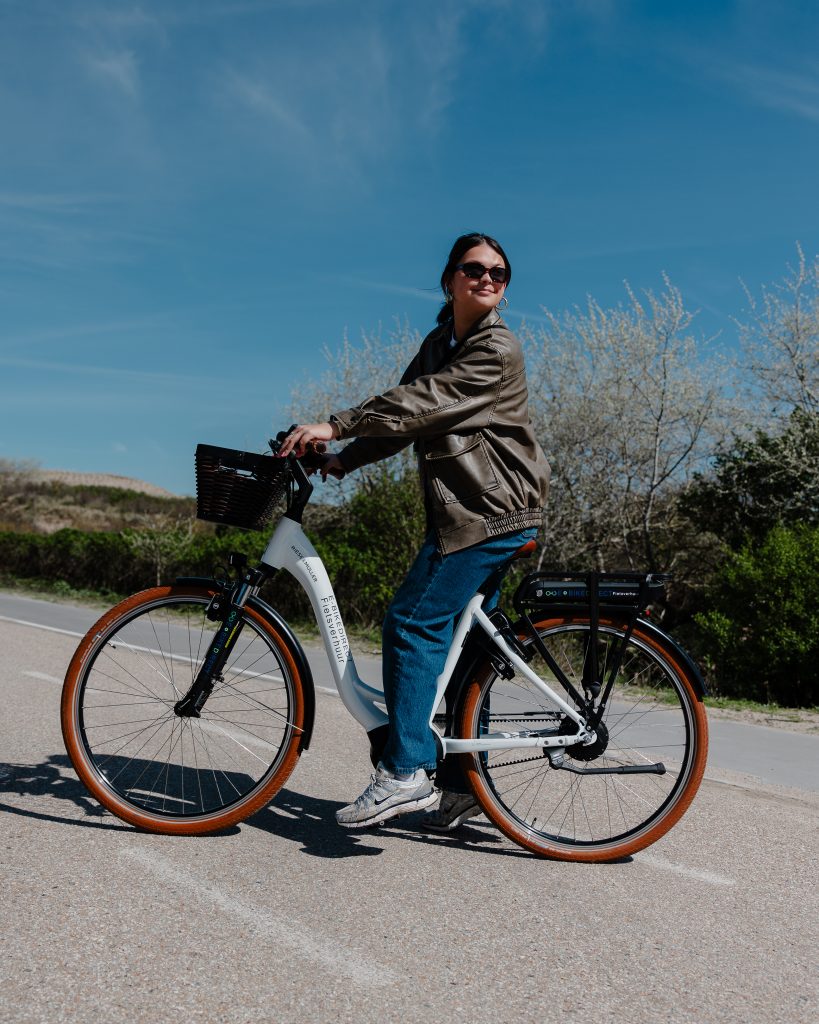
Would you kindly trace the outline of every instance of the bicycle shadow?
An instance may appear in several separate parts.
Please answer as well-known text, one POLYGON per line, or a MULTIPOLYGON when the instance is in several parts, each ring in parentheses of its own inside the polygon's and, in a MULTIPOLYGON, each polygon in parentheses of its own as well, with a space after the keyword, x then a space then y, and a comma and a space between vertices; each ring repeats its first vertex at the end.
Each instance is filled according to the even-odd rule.
MULTIPOLYGON (((117 819, 94 800, 75 775, 68 756, 64 754, 53 754, 39 764, 0 763, 0 813, 8 814, 56 824, 123 832, 138 832, 142 831, 117 819), (17 797, 49 798, 61 804, 67 803, 83 812, 81 817, 45 811, 26 804, 12 804, 1 799, 4 793, 13 794, 17 797)), ((299 842, 306 853, 318 857, 341 858, 352 856, 369 856, 381 854, 383 850, 364 841, 367 833, 351 833, 339 828, 334 819, 334 812, 342 803, 282 790, 271 804, 243 823, 289 840, 299 842)), ((240 834, 240 825, 207 834, 209 838, 240 834)), ((199 837, 178 837, 184 839, 195 839, 199 837)))
MULTIPOLYGON (((442 848, 513 857, 532 858, 532 854, 510 844, 487 822, 466 823, 451 834, 432 834, 422 831, 420 825, 423 812, 405 815, 373 828, 352 831, 338 827, 334 812, 343 805, 340 801, 312 796, 285 788, 276 795, 273 802, 239 825, 209 834, 207 838, 236 836, 245 827, 251 827, 300 845, 301 851, 310 856, 328 859, 379 855, 385 852, 384 842, 394 839, 442 848), (380 845, 373 845, 372 840, 377 837, 380 845)), ((94 800, 75 775, 67 754, 53 754, 40 764, 0 763, 0 812, 56 824, 123 832, 142 831, 118 820, 94 800), (36 798, 45 797, 70 804, 82 811, 82 817, 47 812, 23 805, 10 804, 2 800, 3 793, 36 798)), ((200 837, 178 837, 194 840, 200 837)))
MULTIPOLYGON (((63 825, 123 832, 137 832, 141 831, 117 819, 93 799, 74 773, 68 755, 52 754, 39 764, 7 763, 0 764, 0 813, 63 825), (54 813, 24 803, 10 803, 1 798, 6 792, 16 797, 47 798, 56 801, 54 813), (59 813, 59 807, 67 803, 82 812, 81 816, 59 813)), ((339 828, 334 819, 334 811, 341 806, 340 802, 321 799, 283 790, 272 803, 244 823, 301 844, 305 852, 315 856, 334 858, 380 855, 384 850, 363 841, 366 834, 350 833, 339 828)), ((209 834, 209 838, 240 834, 240 826, 233 827, 209 834)))
POLYGON ((367 844, 365 840, 368 835, 367 831, 351 831, 339 827, 335 820, 335 811, 343 805, 340 801, 310 796, 285 788, 276 795, 271 803, 242 823, 244 827, 252 827, 280 838, 300 844, 302 852, 315 857, 330 859, 340 859, 352 856, 373 856, 383 854, 383 848, 367 844))
POLYGON ((74 776, 67 755, 50 755, 41 764, 4 763, 0 768, 0 797, 4 793, 12 793, 18 796, 49 797, 59 801, 68 801, 83 812, 83 818, 71 817, 36 810, 30 807, 13 805, 0 800, 0 812, 60 824, 116 831, 129 831, 129 826, 119 822, 91 798, 83 784, 74 776))
POLYGON ((508 856, 531 858, 531 854, 510 845, 487 823, 484 827, 464 825, 451 834, 431 834, 419 830, 423 812, 404 815, 377 826, 359 830, 346 830, 335 823, 335 810, 342 806, 340 802, 311 796, 285 788, 279 792, 271 804, 247 820, 243 824, 301 844, 301 852, 311 856, 326 858, 382 854, 384 846, 362 846, 363 837, 377 837, 382 840, 396 839, 444 848, 457 849, 508 856))

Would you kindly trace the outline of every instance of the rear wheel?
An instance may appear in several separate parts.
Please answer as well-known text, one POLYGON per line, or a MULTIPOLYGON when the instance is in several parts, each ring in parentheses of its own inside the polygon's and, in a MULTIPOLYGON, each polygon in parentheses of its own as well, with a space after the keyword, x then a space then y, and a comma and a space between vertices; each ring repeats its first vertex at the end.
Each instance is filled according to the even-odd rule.
MULTIPOLYGON (((477 800, 486 815, 505 835, 536 854, 559 859, 589 862, 611 860, 637 852, 657 840, 678 821, 695 795, 703 774, 707 751, 707 722, 704 707, 684 660, 671 642, 662 641, 638 623, 623 652, 623 658, 595 744, 568 746, 564 764, 581 772, 554 768, 544 750, 529 748, 463 755, 466 770, 477 800), (618 771, 654 765, 666 769, 638 773, 618 771), (603 773, 584 773, 588 769, 605 769, 603 773)), ((462 737, 476 737, 486 732, 571 732, 574 724, 520 672, 509 681, 498 676, 487 661, 467 688, 461 707, 459 729, 462 737)), ((583 666, 589 650, 590 635, 588 618, 566 617, 541 621, 536 628, 543 642, 573 685, 582 693, 583 666)), ((600 620, 597 654, 600 678, 604 680, 626 629, 616 621, 600 620)), ((565 698, 560 684, 539 654, 529 663, 540 678, 565 698)))
POLYGON ((214 637, 216 626, 205 614, 213 592, 204 587, 159 587, 133 596, 111 610, 88 632, 71 661, 64 684, 61 713, 64 740, 76 772, 95 798, 115 815, 140 828, 168 834, 197 834, 218 830, 237 823, 267 804, 288 778, 299 756, 305 709, 302 680, 290 647, 268 622, 250 606, 243 609, 239 636, 199 718, 177 716, 173 706, 188 691, 214 637))

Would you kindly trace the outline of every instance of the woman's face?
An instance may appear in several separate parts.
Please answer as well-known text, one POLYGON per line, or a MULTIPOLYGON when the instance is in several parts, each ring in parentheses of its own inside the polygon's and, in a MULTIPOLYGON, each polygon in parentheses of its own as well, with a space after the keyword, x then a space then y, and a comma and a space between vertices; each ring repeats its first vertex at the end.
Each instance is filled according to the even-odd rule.
POLYGON ((453 302, 456 313, 465 317, 477 320, 493 309, 500 301, 505 291, 506 286, 505 282, 496 282, 491 279, 488 271, 494 268, 506 269, 506 265, 502 257, 488 245, 483 243, 467 250, 458 263, 463 264, 478 263, 488 270, 478 278, 473 278, 466 275, 463 270, 455 270, 449 284, 449 289, 453 297, 453 302))

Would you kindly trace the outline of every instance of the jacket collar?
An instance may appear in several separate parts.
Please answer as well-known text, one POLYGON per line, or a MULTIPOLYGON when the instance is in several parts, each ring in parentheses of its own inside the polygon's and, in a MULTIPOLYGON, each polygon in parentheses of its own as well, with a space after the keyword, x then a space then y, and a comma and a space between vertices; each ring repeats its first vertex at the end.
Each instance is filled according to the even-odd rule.
POLYGON ((466 338, 468 338, 482 330, 491 327, 496 326, 503 323, 500 313, 498 313, 497 308, 493 308, 471 328, 466 338))
POLYGON ((460 344, 468 344, 474 336, 487 329, 499 325, 503 325, 503 320, 495 307, 482 318, 472 325, 467 334, 464 338, 460 339, 460 344))
MULTIPOLYGON (((488 328, 496 326, 506 326, 496 308, 493 308, 482 318, 475 323, 470 329, 465 338, 459 339, 460 344, 466 343, 475 335, 488 328)), ((439 327, 440 337, 448 342, 452 336, 453 330, 453 321, 451 318, 439 327)))

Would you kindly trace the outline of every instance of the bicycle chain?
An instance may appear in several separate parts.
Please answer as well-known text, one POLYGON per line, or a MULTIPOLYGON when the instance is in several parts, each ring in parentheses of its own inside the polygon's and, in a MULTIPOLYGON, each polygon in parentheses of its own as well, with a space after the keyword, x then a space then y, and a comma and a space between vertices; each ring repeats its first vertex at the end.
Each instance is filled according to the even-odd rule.
MULTIPOLYGON (((495 721, 512 722, 530 722, 545 721, 554 722, 556 719, 552 717, 545 717, 541 719, 524 716, 507 716, 503 715, 498 717, 495 721)), ((497 768, 517 765, 543 759, 545 755, 541 754, 493 765, 492 768, 497 768)), ((443 716, 435 716, 436 719, 443 716)))
POLYGON ((507 762, 504 762, 500 764, 494 764, 490 766, 493 770, 497 768, 517 765, 536 760, 540 760, 544 758, 544 754, 540 754, 529 757, 507 762))

